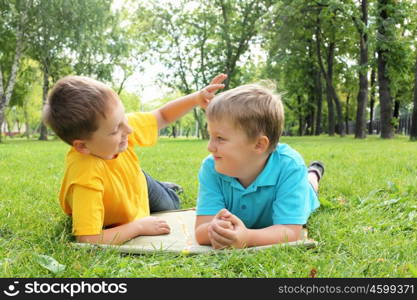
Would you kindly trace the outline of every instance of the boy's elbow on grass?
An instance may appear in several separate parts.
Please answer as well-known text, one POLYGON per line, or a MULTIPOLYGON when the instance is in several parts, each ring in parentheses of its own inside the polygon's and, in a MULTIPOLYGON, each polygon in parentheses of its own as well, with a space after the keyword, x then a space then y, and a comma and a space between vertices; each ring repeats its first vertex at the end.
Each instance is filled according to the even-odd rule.
POLYGON ((285 243, 289 242, 293 242, 301 239, 301 235, 302 225, 274 225, 261 229, 253 229, 249 230, 248 240, 246 244, 248 247, 259 246, 271 245, 285 243))
POLYGON ((287 237, 289 242, 297 241, 301 239, 302 239, 302 225, 285 225, 287 226, 286 229, 287 237))
POLYGON ((199 235, 196 234, 196 240, 199 245, 207 245, 207 243, 205 243, 206 241, 202 239, 199 235))
POLYGON ((278 243, 282 243, 298 241, 303 237, 301 236, 302 230, 302 225, 280 225, 283 227, 279 228, 278 229, 278 233, 279 231, 281 236, 280 238, 278 242, 278 243))
POLYGON ((99 234, 97 235, 89 235, 77 236, 75 237, 77 242, 79 243, 94 244, 109 244, 118 245, 122 243, 122 242, 124 242, 119 239, 112 238, 111 241, 106 240, 104 234, 99 234))
POLYGON ((208 236, 208 228, 210 223, 214 217, 214 215, 200 215, 196 217, 195 230, 195 238, 198 244, 201 245, 211 245, 211 242, 208 236))
POLYGON ((206 226, 200 226, 196 228, 195 233, 195 238, 198 244, 201 245, 211 245, 211 243, 208 237, 207 228, 206 226))
POLYGON ((99 238, 97 238, 101 235, 85 235, 81 236, 75 236, 75 238, 78 243, 82 243, 97 244, 99 242, 99 238))

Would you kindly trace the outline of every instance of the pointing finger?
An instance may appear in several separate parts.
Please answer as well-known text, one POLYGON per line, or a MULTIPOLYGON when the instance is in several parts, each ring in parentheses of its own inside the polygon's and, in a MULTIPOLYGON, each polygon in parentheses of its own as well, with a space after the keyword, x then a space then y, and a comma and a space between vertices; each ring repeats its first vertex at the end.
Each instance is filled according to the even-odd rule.
POLYGON ((223 84, 212 84, 208 86, 207 85, 206 90, 207 92, 211 93, 220 89, 224 88, 226 86, 223 84))
POLYGON ((217 84, 223 82, 227 77, 227 75, 222 73, 223 74, 220 74, 215 77, 214 78, 211 82, 210 84, 217 84))

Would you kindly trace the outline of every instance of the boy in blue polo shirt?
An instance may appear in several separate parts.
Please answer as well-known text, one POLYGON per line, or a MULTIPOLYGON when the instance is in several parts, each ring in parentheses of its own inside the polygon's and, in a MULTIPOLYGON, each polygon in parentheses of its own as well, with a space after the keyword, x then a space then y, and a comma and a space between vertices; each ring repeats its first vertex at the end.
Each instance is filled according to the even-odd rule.
POLYGON ((222 93, 216 96, 209 105, 206 112, 210 138, 208 149, 211 154, 203 161, 199 174, 199 191, 196 215, 196 239, 199 244, 210 245, 217 249, 229 247, 240 248, 267 245, 298 240, 301 238, 301 231, 311 213, 320 206, 317 196, 318 184, 324 172, 324 165, 317 161, 312 163, 308 169, 299 153, 286 144, 278 144, 284 126, 284 115, 283 106, 279 96, 267 89, 258 85, 245 85, 222 93))

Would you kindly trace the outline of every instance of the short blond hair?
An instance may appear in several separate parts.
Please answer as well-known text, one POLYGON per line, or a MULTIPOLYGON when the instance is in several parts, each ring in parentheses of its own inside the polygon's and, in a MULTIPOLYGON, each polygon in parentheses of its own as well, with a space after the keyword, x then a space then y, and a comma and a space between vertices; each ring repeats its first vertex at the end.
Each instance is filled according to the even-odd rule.
POLYGON ((247 84, 224 92, 217 95, 209 104, 206 111, 207 120, 219 121, 230 120, 234 126, 244 131, 249 139, 252 140, 262 135, 267 136, 270 143, 268 149, 269 153, 273 151, 278 143, 284 127, 284 110, 280 95, 274 92, 270 89, 258 84, 247 84))
POLYGON ((79 76, 68 76, 59 80, 54 86, 48 97, 48 101, 43 112, 43 120, 62 140, 71 145, 74 140, 79 139, 88 139, 98 128, 98 117, 106 118, 106 112, 108 108, 108 100, 115 95, 114 91, 103 83, 87 77, 79 76))

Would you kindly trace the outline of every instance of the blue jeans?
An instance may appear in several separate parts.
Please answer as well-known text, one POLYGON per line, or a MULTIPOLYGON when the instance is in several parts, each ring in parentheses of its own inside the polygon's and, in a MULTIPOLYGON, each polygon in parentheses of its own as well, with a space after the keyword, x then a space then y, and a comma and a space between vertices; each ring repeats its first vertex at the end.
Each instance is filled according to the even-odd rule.
POLYGON ((165 186, 163 182, 160 182, 154 179, 149 175, 147 173, 143 172, 147 181, 148 193, 150 209, 150 213, 168 210, 174 210, 180 208, 180 201, 178 195, 171 189, 165 186))

